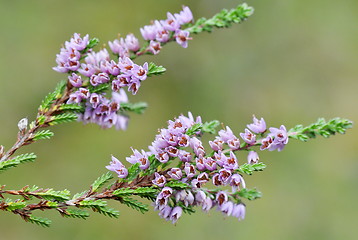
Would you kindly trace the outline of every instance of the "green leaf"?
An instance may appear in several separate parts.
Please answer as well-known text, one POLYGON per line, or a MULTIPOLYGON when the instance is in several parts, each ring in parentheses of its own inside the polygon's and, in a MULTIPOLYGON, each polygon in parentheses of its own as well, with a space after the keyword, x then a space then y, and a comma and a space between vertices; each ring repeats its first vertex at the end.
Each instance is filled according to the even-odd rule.
POLYGON ((201 130, 202 126, 202 124, 201 123, 197 123, 195 124, 189 128, 187 129, 186 134, 190 136, 194 135, 199 131, 201 130))
POLYGON ((85 191, 78 193, 75 194, 72 199, 75 200, 73 199, 77 199, 83 196, 88 193, 88 190, 85 190, 85 191))
POLYGON ((4 171, 16 166, 22 163, 31 162, 33 162, 36 158, 37 156, 33 153, 25 153, 27 154, 22 154, 15 157, 11 159, 1 162, 0 163, 0 171, 4 171))
POLYGON ((95 47, 95 46, 99 44, 99 42, 100 42, 98 38, 93 38, 89 40, 89 43, 86 48, 90 49, 95 47))
POLYGON ((66 201, 70 199, 70 193, 67 189, 60 191, 56 191, 52 189, 46 189, 45 191, 41 192, 42 191, 36 192, 36 194, 44 199, 49 200, 66 201))
POLYGON ((109 84, 111 83, 103 83, 105 84, 101 84, 96 86, 89 86, 89 91, 92 93, 100 93, 105 91, 109 89, 111 85, 109 84))
POLYGON ((75 104, 62 104, 59 108, 59 110, 63 111, 67 111, 82 112, 84 111, 84 109, 81 105, 75 104))
POLYGON ((25 220, 31 223, 33 223, 43 227, 49 227, 51 225, 52 221, 46 218, 36 217, 32 215, 31 215, 27 218, 25 218, 25 220))
POLYGON ((205 122, 202 126, 202 131, 205 132, 213 134, 216 134, 216 129, 220 124, 220 122, 216 120, 214 120, 210 122, 205 122))
POLYGON ((139 169, 140 164, 138 163, 134 163, 136 164, 130 165, 132 166, 128 168, 128 175, 124 180, 128 182, 129 182, 135 179, 141 171, 140 167, 139 169))
POLYGON ((84 200, 80 202, 80 205, 86 207, 102 207, 107 205, 107 202, 103 200, 95 200, 92 199, 88 200, 84 200))
POLYGON ((37 141, 36 140, 50 139, 53 135, 54 137, 54 133, 49 130, 43 130, 36 132, 33 137, 33 140, 37 141))
POLYGON ((91 208, 94 212, 97 212, 106 216, 117 218, 119 216, 119 212, 116 210, 111 208, 105 207, 107 206, 107 202, 103 200, 84 200, 80 202, 80 205, 83 207, 91 208))
POLYGON ((135 103, 122 103, 120 104, 120 108, 122 111, 126 111, 133 112, 138 114, 142 114, 148 107, 147 103, 143 102, 139 102, 135 103))
POLYGON ((261 198, 262 197, 262 193, 258 191, 255 189, 248 189, 244 188, 240 190, 237 194, 241 197, 245 198, 249 200, 254 200, 258 198, 261 198))
POLYGON ((85 219, 89 217, 90 216, 88 212, 84 210, 78 209, 67 209, 66 212, 68 214, 63 214, 64 217, 79 218, 85 219))
POLYGON ((151 195, 158 192, 158 190, 150 187, 139 187, 135 189, 127 188, 122 188, 118 189, 113 192, 113 195, 120 197, 132 195, 137 195, 142 196, 151 195))
POLYGON ((61 97, 65 87, 67 83, 67 81, 60 81, 57 85, 54 91, 50 93, 45 97, 40 106, 39 109, 40 112, 46 112, 50 107, 53 102, 57 99, 61 97))
POLYGON ((114 177, 112 176, 111 172, 106 172, 108 173, 103 174, 101 177, 97 178, 93 184, 91 185, 92 191, 92 192, 96 192, 99 189, 106 183, 111 179, 114 177))
POLYGON ((167 70, 162 66, 158 66, 151 62, 149 65, 148 69, 148 73, 147 75, 149 76, 154 75, 158 75, 162 74, 167 70))
POLYGON ((14 201, 10 199, 6 199, 6 201, 5 202, 7 206, 6 205, 6 210, 8 211, 12 211, 26 207, 27 203, 26 202, 22 200, 18 200, 14 201))
POLYGON ((149 210, 148 205, 142 203, 134 199, 127 197, 125 197, 120 200, 120 201, 131 208, 141 212, 141 213, 145 213, 146 212, 149 210))
POLYGON ((171 181, 166 183, 165 186, 168 187, 176 189, 185 189, 189 187, 186 183, 181 182, 177 180, 173 180, 171 181))
POLYGON ((241 165, 237 171, 241 172, 239 173, 244 173, 250 175, 255 171, 261 171, 265 169, 266 167, 266 165, 264 163, 260 162, 259 163, 251 164, 246 163, 241 165))
POLYGON ((347 129, 351 128, 353 123, 349 120, 348 119, 336 118, 332 119, 327 122, 324 118, 319 118, 316 123, 314 123, 306 127, 301 126, 303 125, 298 125, 293 128, 289 130, 288 134, 290 138, 296 139, 302 141, 307 141, 312 138, 314 138, 318 135, 320 135, 327 138, 328 137, 337 133, 345 134, 343 133, 345 133, 347 129))
POLYGON ((50 123, 48 124, 53 125, 64 123, 71 122, 77 120, 78 117, 77 114, 73 113, 64 113, 52 117, 50 123))

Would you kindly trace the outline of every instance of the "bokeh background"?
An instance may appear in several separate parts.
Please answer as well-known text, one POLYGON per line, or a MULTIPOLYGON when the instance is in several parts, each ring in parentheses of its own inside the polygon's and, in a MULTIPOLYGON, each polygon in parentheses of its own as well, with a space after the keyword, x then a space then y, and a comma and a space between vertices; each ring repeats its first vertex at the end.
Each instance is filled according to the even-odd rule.
MULTIPOLYGON (((255 14, 246 22, 231 28, 197 35, 186 50, 174 43, 166 46, 158 56, 143 58, 139 61, 153 61, 169 69, 165 75, 146 79, 134 101, 147 101, 150 107, 143 116, 133 115, 127 131, 104 130, 95 125, 74 123, 53 127, 56 136, 51 141, 41 141, 22 150, 35 152, 38 156, 37 162, 24 165, 1 174, 0 183, 16 189, 28 184, 69 190, 73 193, 83 190, 98 176, 105 172, 112 153, 122 160, 131 153, 130 147, 147 148, 159 128, 165 126, 166 120, 190 111, 206 120, 218 119, 239 133, 251 119, 252 114, 265 118, 268 125, 277 127, 283 124, 289 128, 297 124, 310 124, 320 117, 330 118, 338 116, 358 121, 357 100, 358 80, 358 0, 337 1, 329 0, 290 0, 248 1, 255 9, 255 14)), ((256 187, 264 193, 263 198, 247 204, 247 218, 241 222, 213 210, 208 215, 199 211, 192 216, 185 215, 175 226, 160 219, 153 210, 143 215, 124 206, 113 204, 121 213, 120 219, 112 219, 93 213, 88 220, 63 219, 56 213, 38 214, 53 219, 53 226, 48 229, 25 223, 16 215, 0 212, 0 239, 213 239, 223 238, 240 239, 357 239, 358 187, 357 127, 345 134, 326 139, 321 138, 304 143, 292 140, 283 152, 263 152, 260 159, 269 165, 266 171, 245 178, 249 187, 256 187)), ((60 45, 76 32, 100 38, 102 45, 117 37, 118 32, 124 35, 131 32, 139 36, 139 28, 153 19, 164 19, 167 11, 178 12, 183 4, 190 6, 196 18, 203 16, 210 17, 221 9, 233 7, 242 2, 231 0, 201 0, 189 1, 141 0, 133 1, 111 0, 92 1, 88 0, 67 1, 51 0, 0 0, 0 128, 0 143, 8 147, 15 141, 18 121, 24 117, 34 118, 39 102, 64 76, 52 70, 60 45)))

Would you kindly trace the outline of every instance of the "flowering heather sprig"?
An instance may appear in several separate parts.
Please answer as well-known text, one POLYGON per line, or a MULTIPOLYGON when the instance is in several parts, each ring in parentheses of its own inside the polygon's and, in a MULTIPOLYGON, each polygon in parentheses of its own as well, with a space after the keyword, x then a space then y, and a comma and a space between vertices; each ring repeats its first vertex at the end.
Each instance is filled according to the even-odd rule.
MULTIPOLYGON (((155 139, 149 147, 149 151, 132 149, 134 154, 126 159, 132 166, 127 169, 119 160, 106 167, 117 173, 122 182, 136 181, 140 184, 156 189, 155 199, 153 198, 154 209, 159 211, 160 216, 175 223, 183 212, 190 213, 194 212, 193 206, 201 207, 204 212, 214 208, 229 216, 234 216, 240 220, 245 217, 245 206, 243 198, 251 200, 261 197, 261 193, 254 189, 247 189, 243 174, 251 175, 255 171, 261 171, 267 166, 260 161, 257 150, 282 150, 288 142, 289 137, 295 136, 288 133, 283 125, 279 128, 270 128, 266 134, 266 124, 264 119, 258 120, 253 116, 253 123, 248 125, 249 128, 260 134, 255 135, 247 129, 240 135, 243 141, 240 145, 240 141, 229 127, 219 131, 214 141, 209 141, 210 149, 205 149, 200 137, 207 132, 213 133, 220 122, 216 121, 203 123, 200 117, 194 118, 190 112, 188 118, 182 115, 172 121, 168 121, 168 127, 160 130, 155 139), (249 152, 245 157, 237 155, 239 151, 249 152), (123 172, 129 172, 128 175, 119 174, 123 172), (254 125, 258 129, 253 130, 254 125), (173 162, 177 159, 177 163, 173 162)), ((333 124, 340 125, 346 120, 342 120, 333 124)))
MULTIPOLYGON (((189 117, 180 116, 173 121, 169 121, 167 128, 161 129, 148 151, 140 151, 133 149, 134 154, 127 159, 132 165, 128 168, 119 160, 113 156, 110 164, 106 168, 116 173, 119 179, 105 188, 106 183, 114 177, 108 172, 95 180, 88 190, 71 196, 69 190, 57 191, 52 189, 26 186, 19 190, 6 190, 4 185, 0 187, 0 210, 11 212, 22 217, 26 221, 49 227, 51 220, 34 216, 33 212, 37 210, 55 210, 65 217, 86 219, 89 215, 86 209, 111 217, 118 217, 118 211, 107 206, 107 200, 111 199, 117 201, 143 213, 149 210, 148 206, 133 198, 135 196, 153 201, 154 207, 164 219, 176 223, 183 213, 195 213, 194 207, 199 207, 206 212, 215 208, 227 216, 233 216, 240 220, 244 218, 246 213, 246 207, 242 199, 252 200, 261 197, 261 193, 254 189, 247 189, 243 174, 250 175, 254 172, 263 170, 267 165, 259 161, 257 150, 265 138, 270 135, 274 143, 277 136, 279 146, 288 142, 276 134, 279 130, 284 132, 284 128, 274 129, 266 134, 255 135, 256 143, 241 143, 238 149, 232 150, 229 144, 231 139, 236 139, 235 135, 230 128, 225 128, 216 136, 214 141, 222 143, 209 147, 212 149, 205 149, 200 138, 205 133, 215 134, 215 129, 219 124, 218 120, 204 123, 199 116, 195 120, 189 112, 189 117), (5 197, 5 195, 20 196, 24 199, 13 200, 5 197), (247 157, 239 155, 239 151, 248 152, 247 157), (179 151, 177 155, 175 148, 179 151)), ((317 122, 306 127, 299 125, 289 130, 287 134, 288 138, 297 139, 305 141, 318 135, 327 137, 336 133, 344 133, 347 128, 352 128, 352 122, 346 119, 335 118, 327 122, 321 118, 317 122)), ((23 154, 10 159, 0 162, 0 171, 4 171, 21 163, 34 160, 37 156, 33 154, 23 154)), ((49 133, 43 132, 37 135, 37 139, 44 139, 49 133)), ((26 120, 21 120, 19 124, 20 133, 24 128, 26 120)), ((6 156, 4 149, 0 145, 0 157, 6 156)))

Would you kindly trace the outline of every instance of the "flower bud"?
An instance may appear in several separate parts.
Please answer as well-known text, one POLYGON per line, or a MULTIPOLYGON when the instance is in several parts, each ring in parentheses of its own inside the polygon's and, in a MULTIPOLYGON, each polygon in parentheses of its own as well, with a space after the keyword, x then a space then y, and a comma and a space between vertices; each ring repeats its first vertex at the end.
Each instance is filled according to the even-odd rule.
POLYGON ((28 119, 26 118, 21 119, 18 123, 18 127, 20 131, 23 131, 27 129, 28 123, 28 119))

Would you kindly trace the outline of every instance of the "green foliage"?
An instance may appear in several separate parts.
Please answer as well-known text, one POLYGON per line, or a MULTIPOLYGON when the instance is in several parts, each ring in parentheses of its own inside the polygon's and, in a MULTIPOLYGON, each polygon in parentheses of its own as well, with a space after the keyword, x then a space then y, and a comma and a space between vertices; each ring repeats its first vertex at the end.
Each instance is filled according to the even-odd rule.
POLYGON ((67 189, 60 191, 56 191, 52 189, 47 189, 43 191, 40 191, 36 192, 36 194, 44 199, 49 200, 66 201, 70 199, 70 193, 67 189))
POLYGON ((241 172, 239 173, 244 173, 250 175, 255 171, 261 171, 265 169, 266 167, 267 166, 263 163, 261 162, 257 162, 259 163, 251 164, 246 163, 241 165, 237 171, 241 172))
POLYGON ((149 210, 148 205, 142 203, 134 199, 127 197, 125 197, 120 200, 120 201, 124 204, 134 209, 143 213, 147 212, 149 210))
POLYGON ((199 131, 202 129, 202 125, 201 123, 197 123, 195 124, 189 128, 187 129, 186 134, 190 136, 194 135, 199 131))
POLYGON ((150 187, 139 187, 135 189, 127 188, 122 188, 118 189, 113 192, 113 195, 120 197, 132 195, 146 196, 150 195, 149 196, 154 194, 157 193, 158 190, 155 189, 150 187))
POLYGON ((78 193, 75 194, 72 199, 77 199, 83 196, 88 193, 88 190, 85 190, 85 191, 78 193))
POLYGON ((93 86, 91 84, 88 88, 91 93, 101 93, 109 89, 111 85, 109 84, 111 83, 104 83, 97 86, 93 86))
POLYGON ((71 122, 77 120, 77 114, 73 113, 64 113, 62 114, 61 114, 54 116, 51 117, 50 125, 54 125, 64 123, 71 122))
POLYGON ((209 19, 203 18, 198 19, 194 24, 194 25, 187 29, 186 30, 192 33, 196 34, 204 31, 207 32, 212 32, 214 28, 225 28, 229 27, 234 23, 239 23, 251 16, 253 12, 253 8, 248 6, 246 3, 240 5, 236 8, 229 10, 224 9, 220 12, 209 19))
POLYGON ((91 199, 89 200, 84 200, 80 202, 80 205, 83 207, 90 208, 95 212, 97 212, 106 216, 117 218, 119 216, 119 212, 116 210, 111 208, 105 207, 107 206, 107 202, 103 200, 97 200, 91 199))
POLYGON ((212 120, 214 121, 206 122, 202 125, 202 131, 205 132, 213 134, 216 134, 216 129, 220 124, 220 122, 216 120, 212 120))
POLYGON ((37 141, 36 140, 50 139, 53 135, 54 137, 54 133, 49 130, 43 130, 36 132, 33 137, 33 140, 37 141))
POLYGON ((327 138, 328 137, 337 133, 345 134, 343 133, 345 133, 347 129, 352 128, 353 123, 349 120, 348 119, 336 118, 332 119, 327 122, 324 118, 319 118, 316 123, 314 123, 306 127, 303 127, 303 125, 298 125, 293 128, 289 130, 289 137, 292 138, 297 139, 301 141, 307 141, 312 138, 314 138, 318 135, 320 135, 327 138))
POLYGON ((138 114, 142 114, 148 108, 148 104, 144 102, 139 102, 135 103, 122 103, 120 104, 120 108, 122 111, 126 111, 133 112, 138 114))
POLYGON ((27 221, 31 223, 33 223, 43 227, 49 227, 51 225, 52 221, 46 218, 36 217, 32 215, 29 216, 29 217, 25 219, 27 221))
POLYGON ((261 198, 262 197, 262 193, 258 191, 255 189, 248 189, 244 188, 240 190, 237 194, 241 197, 245 198, 249 200, 254 200, 258 198, 261 198))
POLYGON ((128 168, 128 174, 126 178, 125 177, 125 181, 128 181, 129 182, 135 179, 141 171, 140 167, 139 169, 140 164, 138 163, 136 163, 132 165, 128 168))
POLYGON ((59 110, 63 111, 67 111, 82 112, 84 111, 84 109, 81 105, 75 104, 62 104, 59 108, 59 110))
POLYGON ((156 172, 159 166, 160 166, 164 163, 162 163, 157 159, 156 158, 154 154, 153 154, 149 156, 148 159, 150 162, 149 168, 145 170, 146 171, 142 174, 145 175, 151 175, 155 173, 153 172, 156 172))
POLYGON ((63 214, 64 217, 77 218, 85 219, 89 217, 90 216, 88 212, 84 210, 80 209, 67 209, 66 212, 68 214, 63 214))
POLYGON ((186 183, 181 182, 177 180, 173 180, 171 181, 166 183, 165 186, 168 187, 176 189, 185 189, 189 187, 186 183))
POLYGON ((27 203, 26 202, 22 200, 18 200, 14 201, 10 199, 6 199, 5 202, 6 206, 6 210, 8 211, 12 211, 26 207, 27 203))
POLYGON ((111 179, 114 177, 112 176, 111 172, 106 172, 108 173, 103 174, 101 177, 97 178, 93 184, 92 183, 91 188, 92 192, 96 192, 99 189, 106 183, 111 179))
POLYGON ((65 87, 67 83, 67 81, 63 80, 64 81, 60 81, 53 92, 49 93, 43 100, 39 108, 39 111, 42 112, 46 112, 50 107, 53 102, 57 99, 61 97, 65 87))
POLYGON ((27 154, 22 154, 15 157, 11 159, 1 162, 0 163, 0 171, 4 171, 16 166, 22 163, 31 162, 33 162, 36 158, 37 156, 33 153, 25 153, 27 154))
POLYGON ((100 40, 97 38, 93 38, 91 39, 90 39, 88 44, 85 50, 87 50, 93 48, 99 44, 100 40))
POLYGON ((166 69, 162 66, 158 66, 151 62, 148 67, 148 71, 147 76, 155 75, 159 75, 165 73, 166 69))

